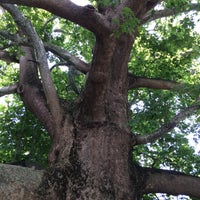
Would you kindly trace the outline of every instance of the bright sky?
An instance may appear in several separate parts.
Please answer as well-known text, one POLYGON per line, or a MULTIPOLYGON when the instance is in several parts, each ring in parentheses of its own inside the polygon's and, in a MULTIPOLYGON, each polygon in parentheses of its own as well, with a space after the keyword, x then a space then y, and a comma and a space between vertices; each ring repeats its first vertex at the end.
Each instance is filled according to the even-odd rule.
POLYGON ((73 2, 77 4, 78 5, 83 6, 88 4, 92 4, 87 0, 70 0, 73 2))

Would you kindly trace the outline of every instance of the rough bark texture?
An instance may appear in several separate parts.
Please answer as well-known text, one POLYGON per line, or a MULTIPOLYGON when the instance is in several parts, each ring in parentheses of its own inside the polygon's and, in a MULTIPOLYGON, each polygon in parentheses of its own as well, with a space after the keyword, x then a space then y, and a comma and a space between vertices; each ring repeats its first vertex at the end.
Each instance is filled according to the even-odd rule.
POLYGON ((187 175, 173 171, 162 170, 156 169, 144 169, 144 173, 146 170, 146 178, 147 178, 146 182, 145 193, 154 192, 162 193, 165 186, 166 187, 165 192, 166 193, 173 193, 174 195, 178 195, 183 193, 192 197, 199 197, 200 193, 200 189, 199 191, 200 185, 199 178, 187 175))
POLYGON ((115 126, 107 124, 99 124, 89 127, 91 128, 85 127, 79 128, 75 133, 74 142, 71 148, 68 162, 65 161, 64 164, 58 164, 49 171, 41 186, 39 193, 43 195, 47 199, 51 199, 52 195, 52 192, 61 199, 66 199, 70 200, 77 199, 100 199, 133 199, 134 193, 132 174, 130 163, 131 145, 130 134, 115 126), (55 184, 53 192, 52 189, 51 181, 55 184), (58 174, 62 174, 60 175, 62 181, 60 181, 58 174))
POLYGON ((43 176, 44 171, 40 170, 36 170, 29 168, 22 167, 10 165, 2 164, 0 166, 0 199, 3 200, 18 200, 37 199, 37 196, 35 192, 42 179, 42 174, 43 176))
MULTIPOLYGON (((126 132, 118 127, 109 124, 105 125, 95 126, 90 129, 86 128, 77 133, 78 134, 77 138, 79 142, 77 147, 78 149, 77 153, 81 164, 81 170, 85 176, 85 184, 83 188, 80 192, 81 196, 85 199, 132 199, 134 192, 132 189, 132 181, 129 173, 130 171, 129 160, 131 152, 130 135, 126 132), (91 157, 88 160, 88 155, 91 157)), ((70 200, 70 197, 66 198, 70 200)))

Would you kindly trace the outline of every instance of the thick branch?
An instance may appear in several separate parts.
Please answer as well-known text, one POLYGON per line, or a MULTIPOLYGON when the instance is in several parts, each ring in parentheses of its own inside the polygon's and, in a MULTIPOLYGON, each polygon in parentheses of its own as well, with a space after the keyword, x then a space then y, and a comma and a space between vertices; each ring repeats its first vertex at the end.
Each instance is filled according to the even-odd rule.
MULTIPOLYGON (((61 59, 66 61, 69 65, 72 65, 78 70, 85 74, 89 71, 90 65, 86 63, 80 59, 78 57, 74 56, 66 50, 60 47, 53 44, 48 43, 44 43, 45 48, 46 50, 51 52, 61 59)), ((30 46, 30 42, 28 42, 26 38, 22 37, 17 34, 12 34, 2 30, 0 32, 0 37, 1 35, 4 39, 8 39, 11 40, 14 44, 19 45, 21 45, 30 46)), ((17 57, 16 59, 14 55, 9 56, 11 57, 9 58, 7 58, 8 54, 7 52, 3 53, 5 52, 0 51, 0 59, 7 61, 17 61, 17 57), (6 58, 3 58, 4 57, 6 58)))
POLYGON ((35 197, 37 197, 37 193, 35 192, 37 189, 42 180, 42 178, 44 174, 44 170, 35 170, 31 168, 15 166, 11 165, 1 164, 0 167, 0 178, 1 176, 0 185, 0 199, 13 199, 17 200, 21 199, 21 200, 25 199, 28 200, 39 199, 35 197))
POLYGON ((143 18, 143 17, 145 14, 146 13, 150 10, 154 8, 160 1, 161 0, 142 0, 144 1, 137 0, 139 1, 131 0, 127 0, 122 3, 124 8, 125 7, 127 6, 130 7, 133 11, 136 17, 140 18, 139 19, 143 18))
POLYGON ((19 84, 12 84, 14 85, 7 86, 0 88, 0 97, 8 94, 12 94, 16 93, 16 92, 18 85, 19 84))
POLYGON ((38 76, 38 72, 36 64, 34 61, 35 60, 32 48, 23 46, 20 48, 24 51, 24 55, 20 57, 20 68, 19 87, 17 88, 17 92, 19 93, 24 104, 30 111, 36 115, 36 116, 44 126, 46 130, 47 130, 51 137, 53 137, 55 130, 54 128, 55 124, 52 116, 47 106, 46 98, 45 97, 41 82, 38 76))
POLYGON ((78 6, 69 0, 56 1, 54 0, 42 0, 44 1, 33 0, 29 1, 25 0, 0 0, 0 3, 7 3, 12 4, 23 5, 32 7, 36 7, 44 9, 56 15, 69 20, 81 26, 86 28, 91 31, 100 36, 106 32, 110 32, 110 22, 102 15, 95 11, 95 9, 91 6, 86 6, 84 7, 78 6))
POLYGON ((6 62, 8 64, 10 64, 12 62, 19 63, 19 61, 16 56, 17 55, 10 55, 7 51, 3 50, 0 50, 0 60, 2 60, 6 62))
POLYGON ((37 61, 39 68, 42 80, 43 87, 47 101, 48 104, 53 117, 57 126, 60 126, 62 118, 61 113, 61 109, 59 103, 58 97, 52 79, 50 75, 50 70, 49 70, 47 61, 46 52, 44 48, 42 40, 40 39, 32 25, 19 11, 16 6, 5 4, 3 4, 3 7, 12 15, 15 20, 16 23, 19 27, 29 38, 37 53, 37 61))
POLYGON ((9 40, 13 42, 7 46, 10 46, 14 44, 18 45, 22 44, 20 45, 24 45, 27 44, 25 45, 30 46, 30 42, 28 42, 26 38, 18 36, 20 35, 18 34, 13 34, 8 32, 4 30, 0 30, 0 37, 1 37, 5 40, 9 40))
POLYGON ((200 178, 173 171, 156 169, 148 168, 144 168, 145 177, 148 177, 145 181, 145 187, 143 192, 144 194, 153 193, 165 193, 173 195, 180 195, 180 194, 184 195, 188 195, 192 197, 200 198, 200 178))
POLYGON ((143 77, 135 76, 129 73, 129 89, 133 89, 142 87, 146 88, 157 89, 161 89, 170 90, 178 87, 180 84, 174 81, 158 79, 148 78, 143 77))
POLYGON ((69 63, 69 65, 72 65, 78 70, 85 74, 89 71, 89 66, 90 68, 89 64, 88 64, 84 62, 80 59, 74 56, 67 51, 63 49, 62 48, 52 44, 46 43, 45 42, 45 47, 47 51, 51 51, 54 54, 62 59, 63 59, 69 63))
POLYGON ((195 3, 194 3, 192 4, 191 4, 186 7, 181 8, 180 10, 174 9, 162 9, 164 10, 153 11, 149 13, 143 18, 142 22, 144 23, 152 21, 158 19, 165 17, 167 17, 172 16, 177 14, 186 13, 192 11, 199 11, 200 9, 199 4, 195 3))
POLYGON ((200 109, 200 105, 193 105, 183 110, 178 114, 169 122, 163 125, 153 133, 151 134, 146 135, 142 136, 140 135, 136 136, 136 144, 145 144, 150 143, 162 137, 167 133, 169 132, 177 126, 179 122, 183 120, 187 117, 193 114, 198 110, 200 109))

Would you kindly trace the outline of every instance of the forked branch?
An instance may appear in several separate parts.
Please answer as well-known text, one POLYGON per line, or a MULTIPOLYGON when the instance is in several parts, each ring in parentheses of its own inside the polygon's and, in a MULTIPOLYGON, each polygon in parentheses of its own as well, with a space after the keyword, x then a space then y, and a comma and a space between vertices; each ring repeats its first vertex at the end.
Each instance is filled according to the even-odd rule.
POLYGON ((17 92, 20 96, 25 105, 41 122, 51 137, 52 138, 54 137, 55 131, 54 126, 55 128, 55 121, 52 116, 52 115, 49 111, 44 93, 42 86, 41 81, 38 76, 38 71, 36 62, 34 62, 35 58, 34 56, 34 52, 32 47, 20 46, 24 53, 25 54, 20 57, 20 71, 19 82, 17 90, 17 92))
POLYGON ((47 101, 47 103, 50 109, 51 113, 54 118, 56 124, 58 127, 61 123, 62 118, 61 113, 61 109, 55 87, 53 83, 47 61, 46 52, 42 41, 33 27, 30 21, 23 16, 15 5, 3 4, 1 5, 11 14, 20 30, 22 30, 24 34, 26 34, 27 35, 37 54, 37 61, 36 61, 38 65, 42 80, 43 87, 47 101))

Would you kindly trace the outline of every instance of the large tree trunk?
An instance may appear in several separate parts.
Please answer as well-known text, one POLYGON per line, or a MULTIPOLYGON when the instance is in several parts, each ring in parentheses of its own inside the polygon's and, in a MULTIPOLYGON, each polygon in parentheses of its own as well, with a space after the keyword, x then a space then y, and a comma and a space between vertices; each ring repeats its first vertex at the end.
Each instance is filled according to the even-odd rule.
POLYGON ((80 192, 81 196, 85 199, 133 199, 133 192, 130 174, 129 165, 129 160, 131 152, 130 135, 125 131, 114 125, 107 124, 98 126, 99 125, 81 130, 80 135, 76 138, 78 139, 77 152, 78 158, 81 164, 80 165, 83 179, 85 184, 80 192))
POLYGON ((136 192, 133 186, 136 184, 134 178, 131 158, 132 146, 132 140, 131 135, 127 126, 128 122, 127 101, 127 67, 128 57, 131 47, 130 42, 131 38, 122 36, 119 40, 97 40, 94 51, 94 58, 92 64, 92 69, 89 73, 85 89, 76 110, 75 109, 73 118, 68 116, 65 121, 62 132, 57 139, 53 138, 52 149, 50 156, 52 167, 50 171, 47 175, 44 184, 45 189, 41 189, 42 195, 46 194, 49 200, 53 195, 48 191, 53 191, 51 187, 63 189, 54 190, 60 199, 66 199, 71 200, 75 199, 100 200, 123 199, 132 200, 136 196, 136 192), (58 186, 52 184, 46 191, 46 183, 52 183, 52 170, 55 174, 54 180, 58 186), (57 181, 57 173, 61 173, 64 181, 57 181))
POLYGON ((131 158, 130 160, 131 152, 131 138, 129 133, 122 129, 114 125, 106 124, 98 124, 90 127, 84 127, 74 130, 74 140, 69 156, 68 162, 61 162, 52 167, 46 178, 44 186, 46 187, 46 183, 51 183, 47 191, 44 192, 47 194, 47 199, 52 199, 52 193, 48 194, 49 191, 53 191, 51 187, 54 187, 57 198, 70 200, 77 199, 97 200, 122 199, 132 200, 134 195, 133 180, 131 175, 133 172, 130 168, 131 158), (52 184, 52 178, 55 184, 52 184), (58 176, 62 177, 60 180, 58 176))

